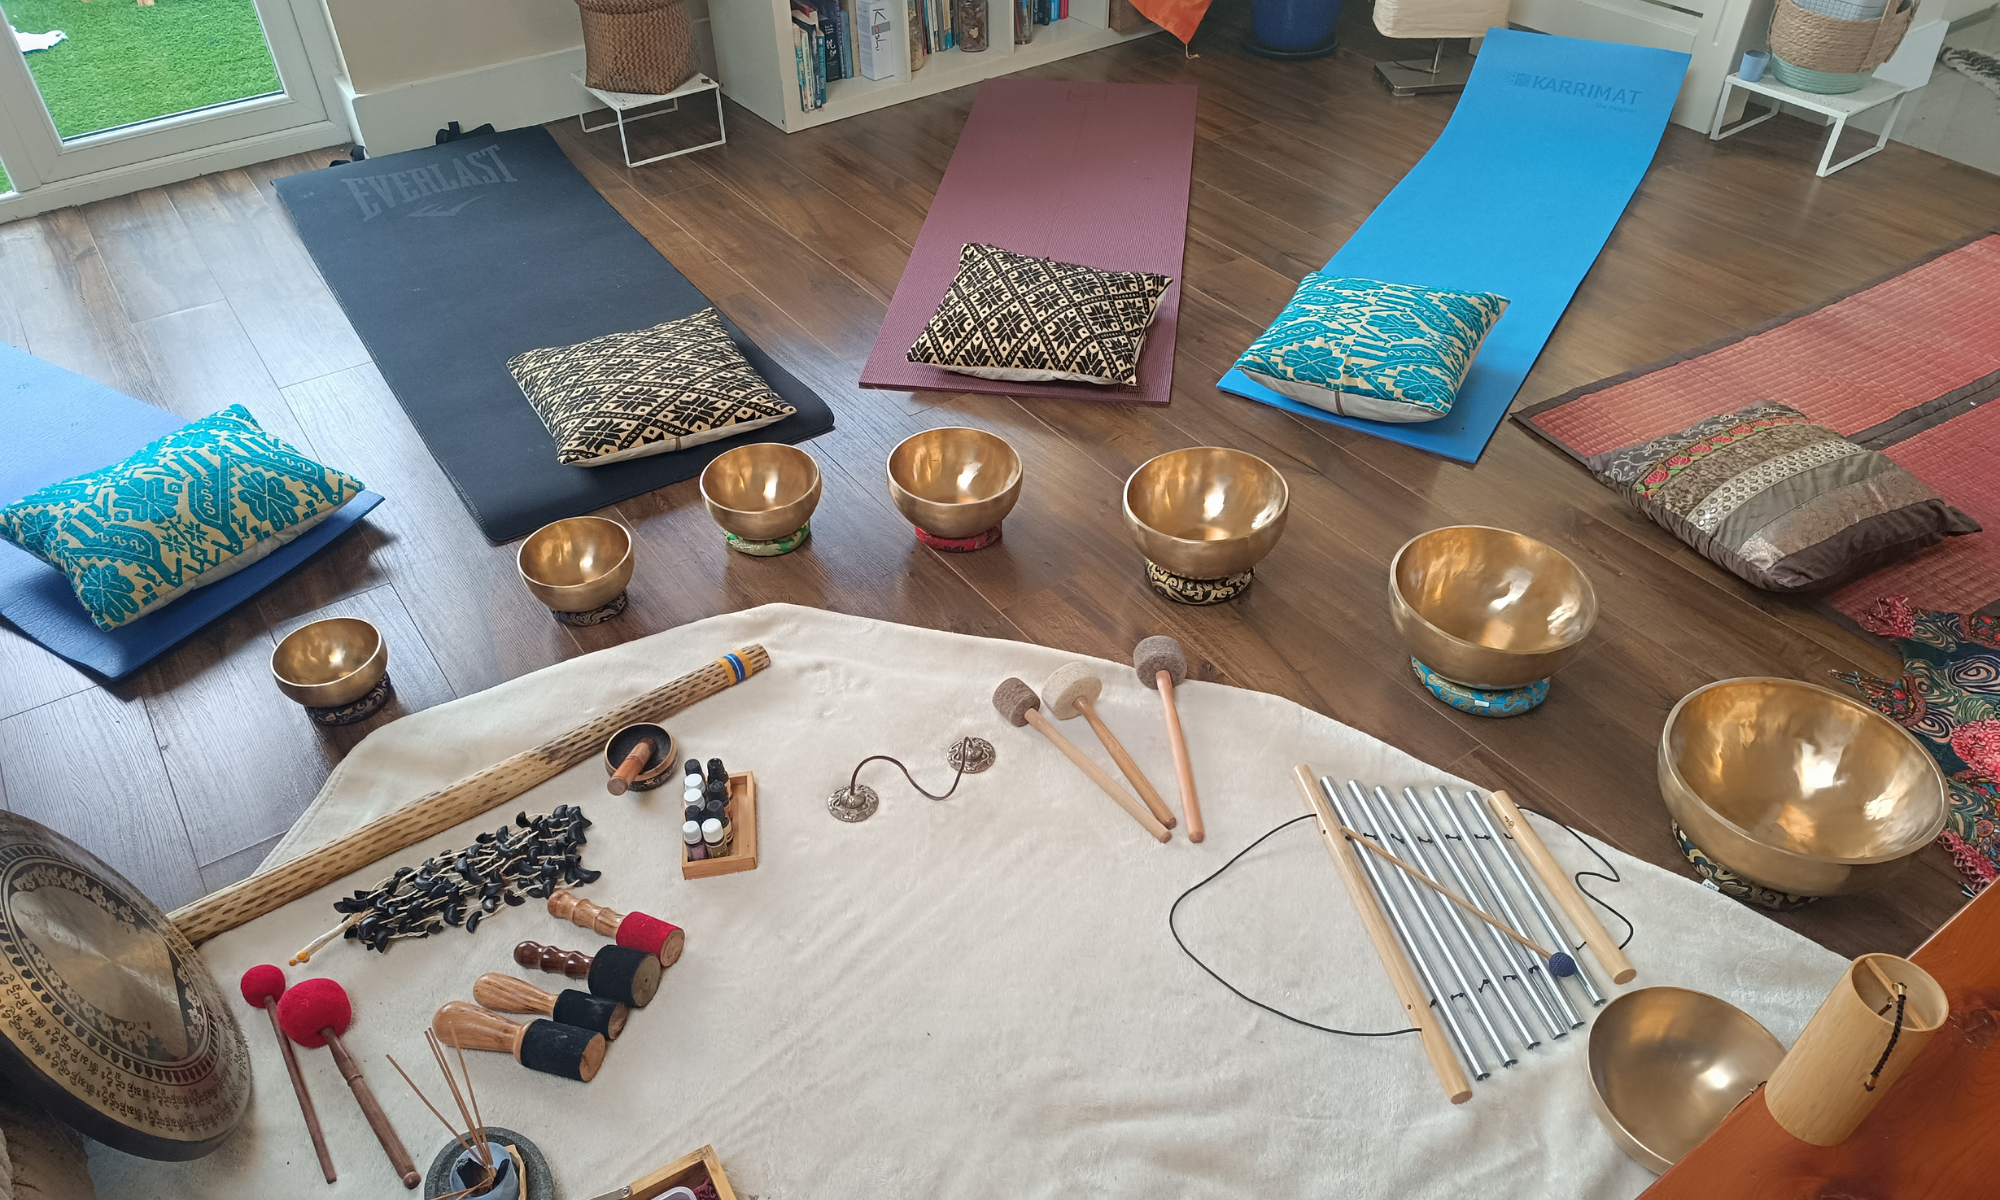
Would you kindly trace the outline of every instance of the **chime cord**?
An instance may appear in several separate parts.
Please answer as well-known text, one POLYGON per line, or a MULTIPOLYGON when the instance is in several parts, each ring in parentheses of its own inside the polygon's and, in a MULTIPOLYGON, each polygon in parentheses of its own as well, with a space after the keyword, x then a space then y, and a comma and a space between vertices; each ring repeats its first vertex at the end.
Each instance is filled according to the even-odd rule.
MULTIPOLYGON (((1168 917, 1170 933, 1183 953, 1207 974, 1236 996, 1258 1008, 1291 1022, 1314 1030, 1351 1037, 1389 1037, 1421 1032, 1414 1027, 1388 1031, 1352 1031, 1320 1025, 1283 1011, 1250 996, 1225 979, 1193 952, 1179 934, 1175 921, 1177 910, 1186 899, 1224 873, 1239 860, 1270 838, 1288 827, 1313 818, 1315 814, 1307 813, 1280 823, 1239 851, 1215 871, 1180 894, 1170 907, 1168 917)), ((1618 947, 1622 950, 1631 940, 1637 930, 1632 922, 1616 909, 1590 891, 1582 882, 1586 876, 1614 883, 1622 883, 1622 877, 1612 863, 1576 830, 1565 823, 1536 810, 1524 809, 1565 829, 1601 863, 1609 874, 1592 871, 1577 872, 1573 877, 1580 891, 1623 923, 1628 931, 1618 947)), ((1571 949, 1582 949, 1582 942, 1571 949)))
POLYGON ((943 794, 933 794, 916 783, 907 766, 893 756, 885 755, 876 755, 863 759, 853 771, 847 791, 851 796, 858 782, 859 771, 869 763, 876 761, 888 761, 900 769, 912 787, 926 797, 936 801, 948 799, 955 791, 965 772, 965 766, 970 757, 972 738, 966 737, 959 742, 957 771, 952 786, 943 794))

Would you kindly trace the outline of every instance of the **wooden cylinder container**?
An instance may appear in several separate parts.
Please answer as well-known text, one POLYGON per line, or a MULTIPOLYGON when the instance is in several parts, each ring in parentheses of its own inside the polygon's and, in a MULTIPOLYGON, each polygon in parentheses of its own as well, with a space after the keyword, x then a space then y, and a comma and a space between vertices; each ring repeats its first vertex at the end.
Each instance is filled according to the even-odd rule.
POLYGON ((1814 1145, 1831 1146, 1845 1141, 1948 1018, 1948 1002, 1943 990, 1928 973, 1907 960, 1887 954, 1867 954, 1852 962, 1766 1084, 1765 1099, 1774 1120, 1791 1135, 1814 1145), (1905 993, 1900 1034, 1896 1020, 1899 984, 1905 993))

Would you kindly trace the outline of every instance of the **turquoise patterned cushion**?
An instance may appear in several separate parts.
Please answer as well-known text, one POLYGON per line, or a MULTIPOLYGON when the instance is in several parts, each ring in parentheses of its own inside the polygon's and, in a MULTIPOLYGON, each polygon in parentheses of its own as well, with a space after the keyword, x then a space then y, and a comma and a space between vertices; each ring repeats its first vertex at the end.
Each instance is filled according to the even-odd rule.
POLYGON ((1480 345, 1509 303, 1501 296, 1313 273, 1305 278, 1273 325, 1247 349, 1235 365, 1252 379, 1290 398, 1338 414, 1388 422, 1410 423, 1434 420, 1448 414, 1480 345))
POLYGON ((326 517, 363 490, 360 481, 313 461, 261 428, 245 408, 235 405, 173 431, 118 464, 53 484, 0 509, 0 536, 65 572, 75 594, 100 628, 111 630, 193 589, 211 583, 255 562, 326 517))

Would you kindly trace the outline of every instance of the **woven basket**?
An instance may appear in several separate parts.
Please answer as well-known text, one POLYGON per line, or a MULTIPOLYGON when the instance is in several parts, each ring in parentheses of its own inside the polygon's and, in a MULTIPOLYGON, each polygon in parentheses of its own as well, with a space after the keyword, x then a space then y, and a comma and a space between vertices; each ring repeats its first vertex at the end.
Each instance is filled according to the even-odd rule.
POLYGON ((654 95, 670 93, 696 72, 696 59, 691 17, 684 0, 576 0, 580 10, 586 57, 586 85, 610 91, 654 95))
POLYGON ((1811 11, 1790 0, 1776 0, 1769 36, 1771 54, 1796 67, 1815 72, 1850 74, 1871 69, 1890 58, 1910 26, 1917 0, 1890 0, 1879 19, 1857 21, 1845 20, 1811 11))

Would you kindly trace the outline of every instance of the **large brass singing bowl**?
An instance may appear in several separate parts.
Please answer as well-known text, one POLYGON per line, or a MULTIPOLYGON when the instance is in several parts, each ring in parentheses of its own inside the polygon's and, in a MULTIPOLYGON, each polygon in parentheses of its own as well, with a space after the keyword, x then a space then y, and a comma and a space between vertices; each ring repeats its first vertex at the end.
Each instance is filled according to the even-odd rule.
POLYGON ((720 527, 742 539, 756 543, 781 539, 804 526, 818 505, 822 489, 821 473, 811 455, 795 447, 776 443, 758 443, 730 449, 710 462, 700 478, 700 487, 708 512, 720 527))
POLYGON ((943 540, 970 538, 998 526, 1018 501, 1023 471, 1019 455, 1005 439, 977 428, 948 427, 928 430, 905 439, 888 455, 886 467, 888 490, 897 509, 919 529, 943 540))
POLYGON ((592 515, 556 521, 539 529, 523 541, 517 553, 517 569, 524 584, 537 600, 556 612, 585 613, 611 602, 627 589, 635 569, 631 532, 618 522, 592 515))
POLYGON ((1392 619, 1412 655, 1444 679, 1476 688, 1498 690, 1518 688, 1550 676, 1574 656, 1598 618, 1598 600, 1588 577, 1566 556, 1544 543, 1508 530, 1479 526, 1452 526, 1422 533, 1399 548, 1390 565, 1388 590, 1392 619))
POLYGON ((1948 807, 1946 782, 1935 761, 1909 732, 1859 701, 1808 683, 1783 678, 1754 677, 1718 681, 1688 694, 1670 711, 1660 739, 1657 780, 1674 820, 1709 858, 1745 878, 1781 892, 1814 896, 1857 892, 1877 886, 1902 871, 1913 853, 1933 840, 1944 826, 1948 807))
POLYGON ((1782 1043, 1751 1016, 1715 996, 1676 987, 1652 987, 1629 992, 1609 1002, 1596 1017, 1589 1036, 1588 1063, 1594 1109, 1624 1153, 1656 1174, 1666 1171, 1722 1122, 1732 1109, 1772 1075, 1786 1052, 1782 1043))
POLYGON ((276 685, 287 697, 306 707, 327 708, 348 705, 369 693, 386 675, 389 651, 377 628, 365 620, 341 616, 308 623, 285 637, 272 652, 271 671, 276 685))
POLYGON ((1266 461, 1244 452, 1221 447, 1196 447, 1164 453, 1139 466, 1126 481, 1123 494, 1123 517, 1134 542, 1150 562, 1189 579, 1216 579, 1246 570, 1267 556, 1282 534, 1288 516, 1288 487, 1282 475, 1266 461))

